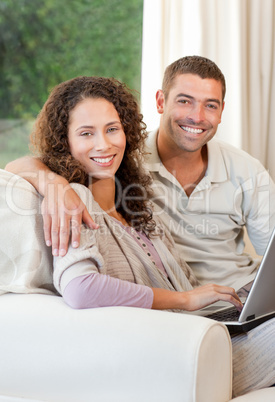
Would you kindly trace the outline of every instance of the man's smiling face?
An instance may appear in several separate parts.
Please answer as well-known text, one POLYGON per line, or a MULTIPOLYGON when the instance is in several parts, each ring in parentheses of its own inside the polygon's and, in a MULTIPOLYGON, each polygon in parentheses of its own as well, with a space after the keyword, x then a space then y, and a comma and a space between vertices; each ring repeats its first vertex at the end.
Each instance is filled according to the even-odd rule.
POLYGON ((221 119, 224 103, 222 100, 222 86, 220 82, 214 79, 201 79, 198 75, 190 74, 181 74, 176 76, 166 99, 162 91, 158 91, 156 96, 158 113, 162 115, 160 131, 159 134, 170 149, 187 152, 194 152, 200 150, 215 134, 221 119))

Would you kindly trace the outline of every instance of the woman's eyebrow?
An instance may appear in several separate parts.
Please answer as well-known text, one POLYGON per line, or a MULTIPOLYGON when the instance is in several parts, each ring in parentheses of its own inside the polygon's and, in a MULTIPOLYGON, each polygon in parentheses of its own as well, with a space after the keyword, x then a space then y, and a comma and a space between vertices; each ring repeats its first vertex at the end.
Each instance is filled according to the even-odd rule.
MULTIPOLYGON (((81 129, 94 129, 95 127, 96 126, 88 125, 85 125, 81 126, 75 129, 75 131, 77 131, 81 129)), ((117 124, 121 124, 119 125, 123 124, 118 120, 114 121, 112 121, 105 124, 105 127, 112 126, 110 125, 117 124)))
POLYGON ((113 121, 106 124, 106 126, 109 126, 115 124, 120 124, 122 123, 118 120, 114 121, 113 121))
POLYGON ((94 126, 84 125, 82 126, 81 126, 75 129, 75 131, 77 131, 81 129, 90 129, 94 128, 94 126))

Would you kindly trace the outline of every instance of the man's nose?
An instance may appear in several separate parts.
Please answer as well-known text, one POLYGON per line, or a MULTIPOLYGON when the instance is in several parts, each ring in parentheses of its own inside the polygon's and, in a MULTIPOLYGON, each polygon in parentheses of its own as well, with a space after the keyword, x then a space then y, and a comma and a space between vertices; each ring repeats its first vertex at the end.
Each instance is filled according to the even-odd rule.
POLYGON ((192 119, 194 122, 198 123, 204 121, 205 117, 205 113, 204 106, 201 104, 197 104, 193 106, 191 111, 190 112, 188 117, 192 119))

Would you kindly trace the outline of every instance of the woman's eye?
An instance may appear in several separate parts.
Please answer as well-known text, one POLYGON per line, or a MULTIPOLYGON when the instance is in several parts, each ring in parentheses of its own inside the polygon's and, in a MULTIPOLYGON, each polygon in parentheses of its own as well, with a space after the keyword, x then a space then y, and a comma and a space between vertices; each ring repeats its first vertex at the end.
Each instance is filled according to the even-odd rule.
POLYGON ((84 136, 89 136, 93 134, 89 132, 88 132, 83 132, 79 135, 84 136))
POLYGON ((111 127, 109 128, 108 128, 107 132, 113 132, 117 130, 117 128, 115 127, 111 127))

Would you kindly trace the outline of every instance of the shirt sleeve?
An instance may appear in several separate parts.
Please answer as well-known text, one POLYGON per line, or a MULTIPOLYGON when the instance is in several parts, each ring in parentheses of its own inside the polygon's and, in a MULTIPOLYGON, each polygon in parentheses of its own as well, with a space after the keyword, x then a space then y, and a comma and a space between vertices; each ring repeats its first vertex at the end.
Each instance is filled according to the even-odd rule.
POLYGON ((150 287, 133 283, 105 275, 94 273, 93 273, 77 277, 71 280, 64 289, 63 296, 64 301, 71 307, 77 309, 81 309, 114 306, 123 306, 144 308, 151 309, 153 302, 153 292, 150 287))
POLYGON ((254 182, 251 185, 252 179, 243 184, 243 207, 246 218, 246 226, 249 237, 258 255, 263 255, 275 224, 275 186, 273 181, 267 171, 263 170, 253 177, 254 182))

